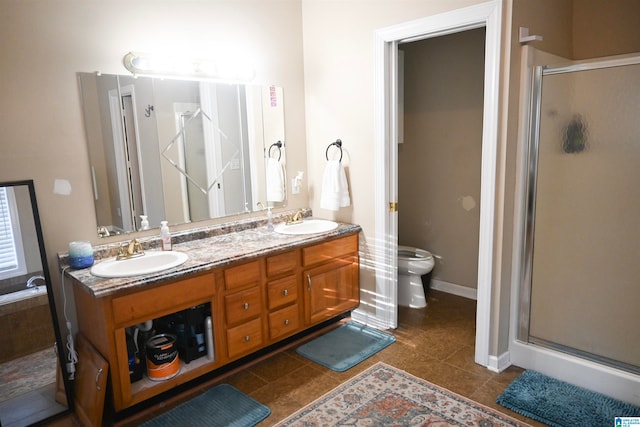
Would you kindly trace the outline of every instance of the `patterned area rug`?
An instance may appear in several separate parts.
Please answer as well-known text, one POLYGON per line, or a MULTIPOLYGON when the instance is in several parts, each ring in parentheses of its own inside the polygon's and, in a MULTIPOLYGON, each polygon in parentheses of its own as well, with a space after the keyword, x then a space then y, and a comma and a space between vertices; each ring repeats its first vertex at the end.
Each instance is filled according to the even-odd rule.
POLYGON ((52 345, 50 348, 22 357, 18 359, 0 364, 0 402, 7 400, 36 389, 43 387, 56 381, 56 376, 57 358, 54 347, 52 345))
POLYGON ((380 362, 310 404, 281 422, 277 426, 385 426, 447 426, 451 425, 470 427, 527 426, 529 425, 416 377, 403 371, 380 362))

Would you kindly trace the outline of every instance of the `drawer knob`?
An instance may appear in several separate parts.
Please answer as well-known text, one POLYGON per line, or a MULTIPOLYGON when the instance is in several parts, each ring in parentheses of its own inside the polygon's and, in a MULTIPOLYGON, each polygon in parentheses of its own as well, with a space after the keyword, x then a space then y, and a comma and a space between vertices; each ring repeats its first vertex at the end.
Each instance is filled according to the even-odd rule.
POLYGON ((244 303, 243 306, 245 310, 248 310, 249 308, 249 303, 244 303))
POLYGON ((285 319, 284 323, 287 327, 288 326, 290 322, 289 319, 285 319))
POLYGON ((245 342, 249 342, 250 340, 250 336, 248 335, 244 337, 245 342))
POLYGON ((289 293, 287 289, 284 289, 282 293, 283 293, 284 296, 288 296, 289 293))

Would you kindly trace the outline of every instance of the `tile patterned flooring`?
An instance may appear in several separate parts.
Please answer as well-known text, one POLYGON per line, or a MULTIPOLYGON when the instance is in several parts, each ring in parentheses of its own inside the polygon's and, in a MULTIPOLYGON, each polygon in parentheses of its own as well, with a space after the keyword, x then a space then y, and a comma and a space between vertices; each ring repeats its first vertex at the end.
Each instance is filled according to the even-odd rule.
POLYGON ((437 291, 430 291, 427 309, 399 308, 398 328, 393 332, 397 339, 395 343, 345 373, 338 373, 311 362, 295 353, 295 349, 288 350, 230 378, 226 381, 271 408, 272 413, 260 426, 270 426, 311 402, 377 362, 382 361, 426 380, 536 426, 542 425, 512 412, 496 404, 495 399, 524 370, 512 366, 500 375, 474 363, 476 301, 437 291))
MULTIPOLYGON (((400 307, 398 327, 394 332, 397 339, 395 343, 345 373, 334 372, 298 355, 293 347, 226 378, 225 382, 233 385, 270 408, 273 413, 258 426, 265 427, 272 425, 379 361, 389 364, 478 402, 536 426, 544 425, 514 413, 496 404, 494 399, 524 370, 512 366, 499 375, 473 363, 474 353, 476 301, 437 291, 430 291, 427 309, 411 309, 400 307)), ((57 426, 68 426, 75 424, 68 418, 49 424, 57 426)))

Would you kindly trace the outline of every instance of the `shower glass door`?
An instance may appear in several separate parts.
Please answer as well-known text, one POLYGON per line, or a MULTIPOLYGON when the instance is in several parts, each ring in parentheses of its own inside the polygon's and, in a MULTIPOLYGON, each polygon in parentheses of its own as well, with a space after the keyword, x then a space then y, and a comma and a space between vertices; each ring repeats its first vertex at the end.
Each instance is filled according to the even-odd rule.
POLYGON ((640 57, 625 56, 558 67, 538 67, 534 81, 529 160, 526 233, 522 312, 518 334, 519 340, 565 352, 635 373, 640 373, 640 236, 640 57))

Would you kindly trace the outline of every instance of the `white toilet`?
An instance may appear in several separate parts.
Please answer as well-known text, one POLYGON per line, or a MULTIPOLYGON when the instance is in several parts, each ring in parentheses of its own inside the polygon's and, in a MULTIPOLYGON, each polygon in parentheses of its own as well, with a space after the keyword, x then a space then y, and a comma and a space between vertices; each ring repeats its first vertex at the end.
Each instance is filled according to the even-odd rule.
POLYGON ((434 259, 431 253, 422 249, 399 245, 397 257, 398 269, 398 304, 412 308, 423 308, 427 306, 425 291, 422 280, 422 276, 431 272, 435 264, 434 259))

